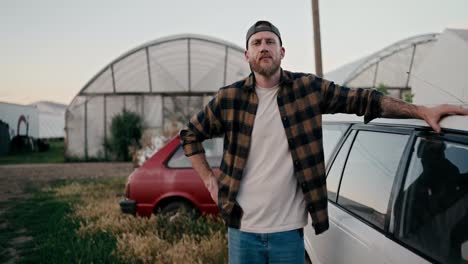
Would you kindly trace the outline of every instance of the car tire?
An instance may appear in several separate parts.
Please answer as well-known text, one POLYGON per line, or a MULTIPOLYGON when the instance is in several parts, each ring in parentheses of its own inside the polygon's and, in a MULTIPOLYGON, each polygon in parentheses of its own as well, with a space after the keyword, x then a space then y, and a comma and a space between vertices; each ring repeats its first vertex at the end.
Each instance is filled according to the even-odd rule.
POLYGON ((189 214, 192 218, 196 218, 200 215, 199 214, 198 210, 192 205, 187 202, 181 201, 172 201, 161 207, 159 211, 160 213, 169 217, 173 217, 181 213, 185 212, 189 214))

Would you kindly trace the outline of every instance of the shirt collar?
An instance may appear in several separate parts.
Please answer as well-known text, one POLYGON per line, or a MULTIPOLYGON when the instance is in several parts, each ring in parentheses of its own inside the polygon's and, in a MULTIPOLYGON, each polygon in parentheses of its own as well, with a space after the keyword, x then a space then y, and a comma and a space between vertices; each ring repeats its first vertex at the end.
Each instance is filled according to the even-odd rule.
MULTIPOLYGON (((284 71, 281 67, 280 69, 281 73, 279 85, 281 87, 285 86, 283 85, 291 84, 293 80, 292 79, 289 72, 288 71, 284 71)), ((255 80, 255 76, 253 72, 251 72, 251 73, 245 80, 244 84, 244 88, 248 90, 248 91, 252 91, 255 90, 255 86, 256 82, 255 80)))

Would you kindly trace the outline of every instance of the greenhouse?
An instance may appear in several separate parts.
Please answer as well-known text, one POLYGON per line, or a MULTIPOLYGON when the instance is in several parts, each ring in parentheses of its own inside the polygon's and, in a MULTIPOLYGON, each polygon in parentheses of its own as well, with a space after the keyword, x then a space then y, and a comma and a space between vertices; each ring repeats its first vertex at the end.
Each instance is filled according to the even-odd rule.
POLYGON ((411 93, 411 81, 412 73, 418 69, 436 42, 439 34, 427 34, 418 36, 411 37, 395 43, 385 48, 370 55, 348 64, 326 74, 324 78, 349 87, 374 88, 383 87, 391 95, 398 98, 403 98, 406 93, 411 93))
POLYGON ((103 143, 109 139, 111 121, 114 116, 126 110, 138 113, 143 118, 145 133, 157 135, 173 136, 188 120, 192 114, 201 109, 219 88, 236 81, 248 75, 250 71, 244 57, 244 49, 232 43, 210 37, 188 34, 163 38, 144 44, 129 51, 112 61, 93 77, 78 93, 67 108, 65 124, 66 142, 65 156, 69 158, 82 159, 107 159, 111 158, 103 143))
POLYGON ((468 65, 468 29, 452 29, 448 28, 439 34, 429 34, 412 37, 395 43, 377 52, 325 74, 325 78, 339 84, 351 87, 374 88, 383 88, 391 95, 418 104, 433 105, 447 103, 451 104, 464 105, 468 104, 468 76, 466 72, 468 65))

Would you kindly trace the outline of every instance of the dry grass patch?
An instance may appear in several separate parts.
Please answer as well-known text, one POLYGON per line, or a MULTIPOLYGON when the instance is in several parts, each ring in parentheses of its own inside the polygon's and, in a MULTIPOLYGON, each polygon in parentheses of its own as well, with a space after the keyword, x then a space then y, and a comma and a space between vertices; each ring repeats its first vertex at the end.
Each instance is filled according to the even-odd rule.
POLYGON ((111 180, 87 182, 75 182, 53 189, 59 198, 76 197, 82 202, 74 205, 74 212, 69 216, 80 221, 80 226, 77 232, 80 236, 92 235, 102 232, 110 234, 116 237, 117 245, 113 253, 124 262, 131 263, 227 263, 227 246, 226 231, 221 220, 208 217, 202 217, 194 221, 186 214, 171 220, 160 216, 153 216, 149 219, 122 214, 118 204, 120 198, 116 195, 123 190, 125 179, 119 178, 111 180))
POLYGON ((217 232, 206 237, 198 237, 189 235, 185 235, 177 242, 172 244, 159 238, 157 234, 149 233, 140 235, 136 234, 126 234, 119 240, 117 245, 118 251, 123 253, 122 257, 125 261, 132 262, 135 258, 144 263, 221 263, 226 262, 225 255, 227 252, 223 254, 219 252, 225 251, 225 247, 227 242, 225 237, 221 232, 217 232))

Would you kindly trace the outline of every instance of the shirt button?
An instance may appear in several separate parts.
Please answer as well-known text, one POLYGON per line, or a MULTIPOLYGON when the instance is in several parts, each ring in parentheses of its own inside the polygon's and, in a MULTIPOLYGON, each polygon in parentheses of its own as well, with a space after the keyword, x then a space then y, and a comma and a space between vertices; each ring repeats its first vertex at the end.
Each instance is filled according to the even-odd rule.
POLYGON ((294 162, 295 165, 298 165, 299 163, 298 159, 297 161, 296 159, 294 162))
POLYGON ((281 118, 285 121, 287 120, 287 117, 285 117, 281 118))

